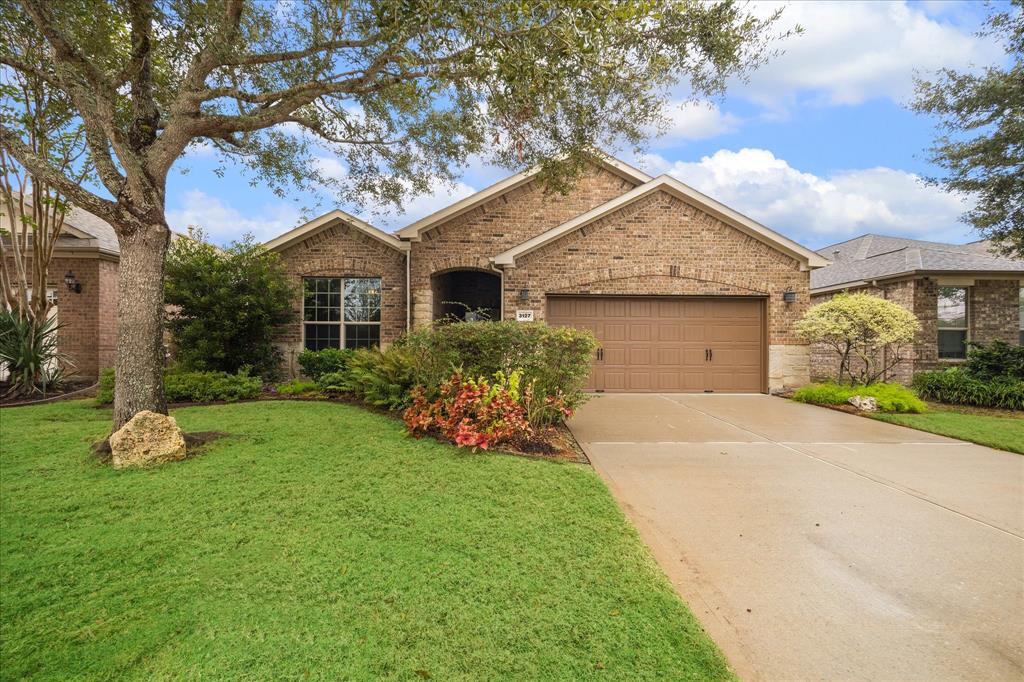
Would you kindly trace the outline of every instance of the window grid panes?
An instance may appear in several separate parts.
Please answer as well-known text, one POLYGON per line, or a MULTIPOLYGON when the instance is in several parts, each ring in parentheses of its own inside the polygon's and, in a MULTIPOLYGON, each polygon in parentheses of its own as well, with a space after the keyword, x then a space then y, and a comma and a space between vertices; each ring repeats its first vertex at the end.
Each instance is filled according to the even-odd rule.
POLYGON ((303 312, 305 347, 311 350, 320 350, 331 347, 354 348, 380 346, 381 300, 381 280, 377 278, 305 278, 303 284, 303 312))
POLYGON ((968 338, 969 303, 969 291, 967 287, 939 287, 937 308, 938 336, 938 358, 943 359, 966 359, 966 346, 968 338))

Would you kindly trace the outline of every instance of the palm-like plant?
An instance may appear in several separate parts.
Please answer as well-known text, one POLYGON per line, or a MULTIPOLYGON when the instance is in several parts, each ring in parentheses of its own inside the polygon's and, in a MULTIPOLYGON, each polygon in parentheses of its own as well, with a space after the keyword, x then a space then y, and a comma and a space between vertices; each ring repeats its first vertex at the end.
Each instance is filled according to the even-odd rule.
POLYGON ((21 317, 14 311, 0 311, 0 367, 8 373, 9 388, 4 396, 41 394, 45 396, 47 392, 60 387, 67 378, 72 364, 67 356, 58 349, 58 332, 61 327, 55 318, 50 318, 38 325, 27 319, 21 317))

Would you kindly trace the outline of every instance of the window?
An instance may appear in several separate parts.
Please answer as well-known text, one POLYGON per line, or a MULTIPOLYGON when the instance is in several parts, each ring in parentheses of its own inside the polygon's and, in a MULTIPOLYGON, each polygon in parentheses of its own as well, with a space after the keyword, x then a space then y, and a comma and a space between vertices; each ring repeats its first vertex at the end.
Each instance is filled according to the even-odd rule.
POLYGON ((961 359, 966 358, 966 345, 968 334, 969 309, 968 304, 968 287, 939 287, 938 296, 938 358, 943 359, 961 359))
POLYGON ((320 350, 330 347, 354 348, 380 346, 381 308, 381 280, 377 278, 305 278, 304 283, 304 302, 303 311, 305 348, 312 350, 320 350))
POLYGON ((1020 345, 1024 345, 1024 287, 1019 288, 1019 336, 1018 341, 1020 345))

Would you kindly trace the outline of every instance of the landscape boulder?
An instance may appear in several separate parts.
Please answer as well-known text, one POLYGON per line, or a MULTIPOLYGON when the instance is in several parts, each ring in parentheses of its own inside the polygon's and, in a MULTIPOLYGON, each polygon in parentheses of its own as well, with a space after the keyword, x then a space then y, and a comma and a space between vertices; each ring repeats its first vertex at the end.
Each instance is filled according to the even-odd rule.
POLYGON ((855 395, 849 398, 848 402, 859 410, 869 412, 874 412, 878 410, 878 405, 875 397, 855 395))
POLYGON ((109 439, 113 466, 117 468, 149 466, 184 459, 186 455, 186 445, 184 435, 173 417, 145 410, 138 413, 109 439))

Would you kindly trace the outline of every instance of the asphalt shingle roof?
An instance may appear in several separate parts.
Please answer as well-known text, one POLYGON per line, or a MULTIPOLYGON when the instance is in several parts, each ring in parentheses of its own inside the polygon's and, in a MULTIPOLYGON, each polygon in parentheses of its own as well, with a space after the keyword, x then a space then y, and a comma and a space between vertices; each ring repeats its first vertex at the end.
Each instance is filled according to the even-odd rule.
POLYGON ((811 271, 811 290, 914 273, 1001 272, 1024 277, 1024 261, 995 255, 989 252, 987 242, 959 245, 870 234, 820 249, 818 253, 832 260, 832 265, 811 271))

